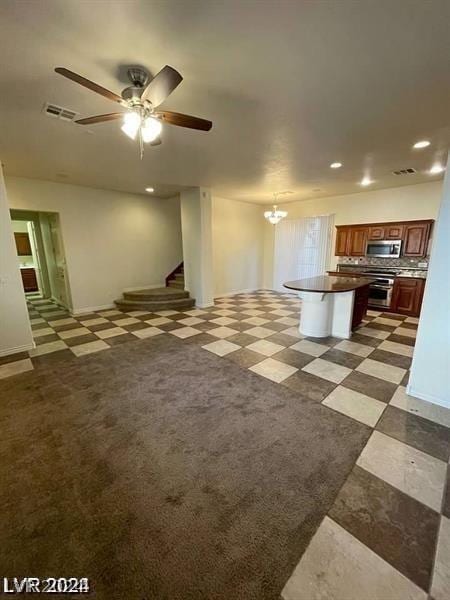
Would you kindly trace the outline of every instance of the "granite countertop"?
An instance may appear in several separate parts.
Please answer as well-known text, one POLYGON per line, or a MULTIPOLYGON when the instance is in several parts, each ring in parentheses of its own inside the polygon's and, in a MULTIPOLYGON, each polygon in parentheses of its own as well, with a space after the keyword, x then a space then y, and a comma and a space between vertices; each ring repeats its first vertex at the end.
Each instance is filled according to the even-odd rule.
MULTIPOLYGON (((388 272, 392 272, 392 278, 417 278, 426 279, 428 269, 424 269, 411 267, 390 267, 370 266, 366 265, 362 266, 352 265, 340 265, 340 270, 328 271, 329 274, 338 273, 350 273, 355 276, 362 276, 362 271, 372 269, 379 269, 381 274, 382 271, 388 272)), ((376 273, 369 275, 371 276, 376 277, 376 273)))
POLYGON ((374 278, 331 276, 326 275, 287 282, 283 284, 286 288, 300 291, 326 293, 338 293, 352 291, 358 288, 368 285, 374 281, 374 278))

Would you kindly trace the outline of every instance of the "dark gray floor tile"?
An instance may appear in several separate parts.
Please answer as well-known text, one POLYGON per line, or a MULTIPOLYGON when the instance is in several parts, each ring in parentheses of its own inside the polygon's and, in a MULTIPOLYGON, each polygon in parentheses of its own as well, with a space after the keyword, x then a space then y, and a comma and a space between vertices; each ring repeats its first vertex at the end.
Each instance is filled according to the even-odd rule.
POLYGON ((392 406, 388 406, 378 423, 376 429, 390 436, 446 462, 450 459, 450 429, 444 426, 392 406))
POLYGON ((298 340, 292 336, 280 332, 271 335, 265 339, 274 343, 279 344, 286 347, 286 348, 291 346, 298 342, 298 340))
POLYGON ((356 331, 357 332, 353 332, 351 337, 351 341, 355 342, 375 348, 377 348, 383 340, 364 335, 361 334, 356 331))
MULTIPOLYGON (((99 337, 97 336, 93 333, 77 336, 67 339, 64 340, 67 346, 71 347, 99 340, 99 337)), ((104 340, 108 343, 109 340, 104 340)))
POLYGON ((21 360, 27 359, 30 357, 29 356, 28 352, 20 352, 18 353, 12 354, 5 356, 0 357, 0 365, 8 364, 12 362, 15 362, 21 360))
POLYGON ((266 328, 272 330, 275 332, 279 332, 284 330, 288 328, 289 326, 285 324, 279 323, 275 321, 271 322, 270 322, 263 325, 265 329, 266 328))
POLYGON ((357 356, 334 348, 332 348, 319 357, 322 359, 329 361, 339 365, 354 369, 364 360, 364 357, 357 356))
POLYGON ((116 327, 116 325, 110 321, 108 321, 108 322, 95 325, 89 325, 85 326, 90 330, 88 331, 95 332, 113 328, 114 327, 116 327))
POLYGON ((248 368, 260 362, 266 358, 266 357, 258 353, 253 351, 246 348, 242 348, 228 354, 223 358, 225 358, 234 362, 241 366, 241 367, 248 368))
POLYGON ((168 331, 172 331, 179 328, 185 327, 186 326, 175 321, 171 321, 170 323, 167 323, 160 325, 157 326, 158 328, 168 332, 168 331))
MULTIPOLYGON (((206 322, 199 323, 195 325, 195 328, 203 332, 206 332, 217 327, 217 324, 213 323, 209 321, 204 321, 206 322)), ((237 327, 233 327, 234 329, 237 327)))
POLYGON ((409 357, 378 349, 375 349, 370 355, 370 359, 376 360, 378 361, 405 369, 409 369, 411 365, 412 359, 409 357))
POLYGON ((41 336, 34 339, 36 346, 39 346, 43 344, 59 340, 60 338, 55 332, 54 334, 50 334, 45 336, 41 336))
POLYGON ((405 321, 403 323, 402 321, 401 327, 406 329, 417 330, 418 328, 418 324, 410 323, 409 323, 405 321))
POLYGON ((315 359, 315 357, 305 353, 290 349, 291 348, 287 348, 272 356, 272 358, 279 361, 297 368, 300 369, 307 365, 315 359))
POLYGON ((130 333, 126 333, 128 334, 124 334, 112 337, 105 340, 110 346, 114 346, 119 345, 130 342, 135 342, 137 338, 130 333))
POLYGON ((386 339, 390 341, 402 344, 409 346, 414 346, 415 344, 415 338, 413 338, 396 334, 391 334, 386 339))
POLYGON ((31 327, 32 331, 39 331, 37 330, 48 328, 49 326, 46 320, 42 323, 32 324, 31 327))
MULTIPOLYGON (((252 324, 241 321, 241 322, 238 321, 231 324, 231 327, 239 332, 245 332, 245 331, 254 327, 252 324)), ((217 326, 217 323, 213 325, 217 326)))
POLYGON ((78 328, 82 327, 83 325, 79 324, 81 323, 77 321, 76 322, 63 325, 53 325, 52 328, 56 331, 58 332, 67 331, 78 328))
POLYGON ((400 320, 402 321, 406 319, 407 317, 406 315, 402 315, 395 313, 382 313, 380 316, 387 319, 391 319, 399 321, 400 320))
POLYGON ((370 328, 379 330, 384 331, 392 332, 398 326, 396 325, 388 325, 381 323, 377 323, 376 321, 372 321, 370 324, 370 328))
POLYGON ((447 478, 446 491, 444 496, 443 509, 443 514, 448 518, 450 518, 450 465, 448 465, 447 470, 447 478))
POLYGON ((408 385, 410 372, 409 369, 404 375, 400 384, 401 385, 405 387, 408 385))
POLYGON ((149 327, 149 324, 146 323, 142 321, 141 321, 137 323, 133 323, 129 325, 121 326, 124 329, 129 332, 131 332, 136 331, 141 329, 145 329, 149 327))
MULTIPOLYGON (((207 333, 208 332, 204 332, 181 340, 184 344, 193 344, 202 346, 213 342, 218 340, 218 338, 207 333)), ((195 326, 196 330, 199 327, 195 326)))
POLYGON ((300 371, 295 373, 283 381, 281 384, 289 388, 303 397, 313 400, 317 402, 322 402, 336 386, 336 384, 327 381, 319 377, 305 372, 300 371))
POLYGON ((411 580, 428 592, 431 579, 435 547, 439 524, 439 516, 436 512, 366 471, 356 466, 341 490, 329 514, 331 518, 411 580))
POLYGON ((348 388, 366 395, 386 403, 390 401, 394 393, 397 388, 396 384, 374 377, 358 371, 353 371, 342 381, 341 385, 348 388))
MULTIPOLYGON (((68 348, 40 356, 32 357, 32 362, 35 368, 44 368, 53 366, 60 363, 77 360, 73 353, 68 348)), ((66 365, 64 365, 64 373, 65 371, 66 365)))
POLYGON ((244 333, 238 333, 226 338, 226 340, 231 342, 237 344, 242 347, 244 347, 256 341, 258 339, 251 335, 244 333))
POLYGON ((320 339, 312 337, 307 337, 304 339, 332 347, 341 342, 343 340, 340 338, 336 338, 331 336, 327 336, 327 337, 320 338, 320 339))

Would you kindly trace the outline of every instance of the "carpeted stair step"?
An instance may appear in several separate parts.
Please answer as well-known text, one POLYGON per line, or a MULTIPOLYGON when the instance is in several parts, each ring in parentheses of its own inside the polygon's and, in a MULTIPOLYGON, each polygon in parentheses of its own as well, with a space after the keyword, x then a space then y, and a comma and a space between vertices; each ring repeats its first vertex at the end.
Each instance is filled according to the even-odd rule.
POLYGON ((195 303, 194 299, 188 297, 186 298, 167 300, 128 300, 124 299, 116 300, 115 303, 118 308, 127 312, 135 310, 146 310, 149 312, 154 312, 164 310, 178 310, 180 311, 194 307, 195 303))
POLYGON ((175 280, 179 281, 183 281, 184 283, 184 273, 178 273, 176 274, 175 275, 175 280))
POLYGON ((182 281, 175 280, 171 280, 168 285, 169 285, 170 288, 174 288, 182 290, 184 290, 184 280, 182 281))
POLYGON ((124 292, 123 296, 125 300, 136 301, 152 301, 156 300, 160 301, 165 300, 172 300, 189 298, 189 293, 183 289, 176 289, 165 287, 163 288, 156 288, 146 289, 129 292, 124 292))

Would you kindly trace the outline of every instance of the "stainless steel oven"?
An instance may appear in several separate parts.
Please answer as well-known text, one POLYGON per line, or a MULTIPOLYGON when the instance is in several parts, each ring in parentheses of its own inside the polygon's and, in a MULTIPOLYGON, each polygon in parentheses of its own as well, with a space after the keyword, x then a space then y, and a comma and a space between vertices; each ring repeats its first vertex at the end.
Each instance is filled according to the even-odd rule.
POLYGON ((385 258, 398 258, 400 257, 402 241, 400 240, 395 240, 391 241, 368 241, 366 248, 366 256, 370 257, 385 258))
POLYGON ((368 301, 369 305, 382 307, 385 308, 390 308, 392 301, 392 297, 394 281, 393 273, 383 273, 371 270, 373 271, 364 271, 363 274, 376 280, 369 286, 369 297, 368 301))

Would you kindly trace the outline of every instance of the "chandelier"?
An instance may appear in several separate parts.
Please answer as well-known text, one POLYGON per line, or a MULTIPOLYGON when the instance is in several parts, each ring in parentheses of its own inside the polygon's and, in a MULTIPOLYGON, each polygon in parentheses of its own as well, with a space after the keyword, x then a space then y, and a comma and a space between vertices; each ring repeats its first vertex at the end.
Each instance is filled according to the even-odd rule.
POLYGON ((275 203, 271 211, 265 211, 264 216, 270 223, 274 225, 278 223, 279 221, 287 216, 287 211, 278 210, 276 202, 278 196, 293 193, 289 191, 285 191, 283 192, 276 192, 273 194, 275 203))

